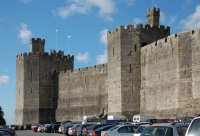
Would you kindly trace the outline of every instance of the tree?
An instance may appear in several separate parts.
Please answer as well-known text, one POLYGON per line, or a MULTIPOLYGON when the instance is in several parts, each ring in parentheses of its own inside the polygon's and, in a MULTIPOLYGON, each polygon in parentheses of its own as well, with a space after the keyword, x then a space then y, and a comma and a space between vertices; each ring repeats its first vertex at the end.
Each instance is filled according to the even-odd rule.
POLYGON ((3 118, 4 114, 4 113, 1 106, 0 107, 0 116, 2 116, 3 118))
POLYGON ((3 116, 4 116, 4 113, 0 105, 0 125, 6 125, 6 122, 3 116))

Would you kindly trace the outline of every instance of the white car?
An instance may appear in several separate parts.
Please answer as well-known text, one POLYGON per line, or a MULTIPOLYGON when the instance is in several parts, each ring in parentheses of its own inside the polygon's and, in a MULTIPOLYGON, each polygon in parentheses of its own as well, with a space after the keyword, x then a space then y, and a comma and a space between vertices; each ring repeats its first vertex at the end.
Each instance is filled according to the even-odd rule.
POLYGON ((197 117, 193 119, 188 128, 185 136, 199 136, 200 134, 200 117, 197 117))
POLYGON ((140 136, 185 136, 186 131, 189 125, 190 124, 178 123, 157 123, 159 124, 154 124, 145 128, 142 132, 140 136))
POLYGON ((124 125, 118 125, 111 128, 106 131, 102 131, 101 136, 132 136, 135 132, 138 127, 139 126, 128 124, 124 125))

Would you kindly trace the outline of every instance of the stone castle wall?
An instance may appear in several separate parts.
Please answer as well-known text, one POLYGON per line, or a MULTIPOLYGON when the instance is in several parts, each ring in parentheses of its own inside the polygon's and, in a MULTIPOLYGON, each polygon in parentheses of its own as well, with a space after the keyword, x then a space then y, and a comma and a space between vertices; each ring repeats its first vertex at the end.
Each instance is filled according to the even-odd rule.
POLYGON ((200 57, 199 53, 200 41, 200 29, 189 32, 185 32, 173 35, 157 41, 142 48, 141 53, 141 90, 140 94, 141 98, 140 103, 140 107, 141 113, 151 114, 157 117, 164 118, 170 117, 193 116, 199 113, 198 109, 200 108, 199 104, 199 83, 200 79, 199 72, 200 57))
POLYGON ((16 59, 16 124, 21 124, 59 122, 64 120, 81 121, 84 115, 92 115, 121 114, 126 115, 130 120, 135 113, 150 114, 158 118, 170 118, 186 116, 192 116, 199 114, 200 104, 200 28, 192 31, 176 34, 169 36, 170 32, 170 28, 159 25, 159 19, 160 9, 153 8, 147 11, 148 23, 143 26, 142 24, 121 26, 114 30, 108 32, 108 63, 74 70, 74 57, 70 55, 66 56, 61 51, 57 53, 53 51, 49 54, 44 52, 44 48, 45 40, 37 39, 32 39, 31 48, 30 52, 18 55, 16 59))
POLYGON ((70 120, 75 121, 82 121, 82 117, 85 115, 95 115, 100 114, 105 108, 104 113, 107 113, 107 64, 103 64, 101 65, 97 65, 92 67, 88 67, 74 70, 75 71, 69 71, 61 72, 59 75, 59 89, 58 96, 59 94, 58 103, 58 107, 56 111, 56 121, 70 120))

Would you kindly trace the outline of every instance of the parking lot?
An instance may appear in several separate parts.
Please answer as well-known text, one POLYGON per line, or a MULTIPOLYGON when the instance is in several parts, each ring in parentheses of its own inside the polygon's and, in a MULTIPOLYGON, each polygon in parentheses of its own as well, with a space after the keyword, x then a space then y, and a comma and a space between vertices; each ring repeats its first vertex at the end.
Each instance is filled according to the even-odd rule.
POLYGON ((48 133, 36 133, 30 130, 23 130, 19 131, 16 131, 17 136, 64 136, 64 134, 48 133))

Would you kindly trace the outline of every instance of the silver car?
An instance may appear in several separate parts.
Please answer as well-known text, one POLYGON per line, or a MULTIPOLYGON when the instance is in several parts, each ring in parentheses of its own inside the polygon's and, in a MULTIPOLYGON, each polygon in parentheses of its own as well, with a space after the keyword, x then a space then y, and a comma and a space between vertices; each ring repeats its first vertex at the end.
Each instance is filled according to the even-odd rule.
POLYGON ((157 123, 159 124, 154 124, 145 128, 142 132, 140 136, 185 136, 186 131, 189 125, 190 124, 178 123, 157 123))
POLYGON ((200 134, 200 117, 196 117, 195 120, 194 118, 188 128, 185 136, 199 136, 200 134))
POLYGON ((138 127, 139 126, 128 124, 124 125, 118 125, 111 128, 106 131, 103 131, 101 134, 101 136, 132 136, 135 132, 138 127))

